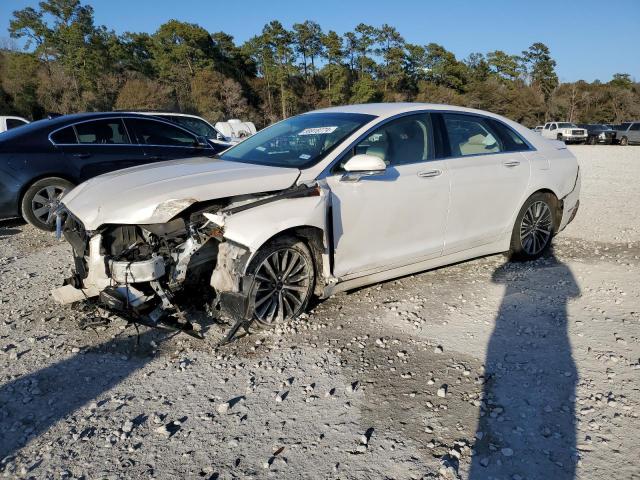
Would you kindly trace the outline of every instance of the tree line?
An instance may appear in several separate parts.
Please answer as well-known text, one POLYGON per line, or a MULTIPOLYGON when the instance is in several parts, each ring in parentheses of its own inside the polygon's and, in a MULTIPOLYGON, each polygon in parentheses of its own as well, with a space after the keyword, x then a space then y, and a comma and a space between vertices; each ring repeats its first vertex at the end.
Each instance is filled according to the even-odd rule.
POLYGON ((115 109, 172 110, 199 114, 211 121, 233 118, 249 119, 261 127, 280 119, 315 108, 352 103, 411 101, 461 105, 493 111, 529 126, 553 119, 581 122, 617 122, 640 117, 640 85, 624 73, 615 74, 610 81, 560 83, 555 70, 556 64, 547 46, 539 41, 517 55, 500 50, 484 53, 473 53, 461 60, 440 44, 419 45, 407 42, 393 25, 372 26, 362 23, 342 35, 332 30, 326 31, 311 19, 287 29, 276 19, 265 25, 261 32, 239 46, 227 32, 210 32, 196 24, 170 19, 153 34, 129 32, 119 35, 104 26, 95 25, 93 8, 79 0, 44 0, 35 8, 29 7, 13 12, 8 32, 10 36, 0 47, 0 112, 18 114, 35 120, 53 112, 62 114, 85 111, 107 111, 115 109), (24 43, 24 50, 17 49, 15 39, 24 43))

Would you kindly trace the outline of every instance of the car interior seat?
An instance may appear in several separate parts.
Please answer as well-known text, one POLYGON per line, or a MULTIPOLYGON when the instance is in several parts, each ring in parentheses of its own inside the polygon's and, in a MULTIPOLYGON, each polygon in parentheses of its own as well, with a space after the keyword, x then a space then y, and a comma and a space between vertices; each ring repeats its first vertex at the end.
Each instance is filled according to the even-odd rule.
POLYGON ((468 138, 464 143, 459 144, 460 153, 463 155, 470 155, 488 153, 497 152, 499 149, 495 138, 489 132, 485 135, 478 133, 468 138))
POLYGON ((411 121, 395 126, 389 136, 390 144, 390 158, 395 165, 404 164, 416 162, 424 159, 425 151, 425 139, 424 132, 416 120, 411 121))
POLYGON ((113 139, 114 133, 112 129, 109 125, 102 123, 96 125, 95 134, 95 143, 100 144, 112 144, 114 143, 113 139))
POLYGON ((368 146, 365 153, 368 155, 370 155, 378 157, 384 161, 386 165, 389 165, 389 161, 387 157, 387 147, 386 143, 384 144, 380 144, 372 145, 368 146))

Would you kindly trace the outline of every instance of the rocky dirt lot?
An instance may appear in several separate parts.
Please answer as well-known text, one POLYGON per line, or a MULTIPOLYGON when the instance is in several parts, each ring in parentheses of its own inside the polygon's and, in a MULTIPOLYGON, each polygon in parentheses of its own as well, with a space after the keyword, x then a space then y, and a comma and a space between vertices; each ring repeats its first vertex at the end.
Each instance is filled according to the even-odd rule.
POLYGON ((508 264, 499 254, 338 295, 315 306, 310 315, 275 331, 258 331, 226 347, 214 348, 219 335, 211 329, 206 341, 140 328, 140 334, 117 319, 108 324, 93 323, 91 311, 54 305, 48 292, 66 276, 71 262, 68 245, 25 225, 0 224, 0 475, 9 478, 85 478, 89 479, 152 478, 313 478, 622 479, 640 478, 640 187, 640 147, 572 146, 583 170, 582 204, 577 219, 557 239, 551 255, 531 264, 508 264))

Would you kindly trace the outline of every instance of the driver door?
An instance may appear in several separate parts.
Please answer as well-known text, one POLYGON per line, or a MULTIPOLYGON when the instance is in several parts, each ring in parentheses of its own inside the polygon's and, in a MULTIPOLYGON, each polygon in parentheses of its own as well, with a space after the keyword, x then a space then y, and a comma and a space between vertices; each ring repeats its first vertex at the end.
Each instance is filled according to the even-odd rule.
POLYGON ((450 192, 449 177, 444 160, 434 160, 433 130, 430 115, 425 112, 401 117, 384 124, 356 145, 327 178, 332 197, 334 256, 334 275, 344 279, 397 267, 440 256, 443 250, 445 230, 450 192), (361 177, 358 181, 349 180, 341 166, 354 154, 366 154, 380 156, 387 165, 386 171, 378 175, 361 177))

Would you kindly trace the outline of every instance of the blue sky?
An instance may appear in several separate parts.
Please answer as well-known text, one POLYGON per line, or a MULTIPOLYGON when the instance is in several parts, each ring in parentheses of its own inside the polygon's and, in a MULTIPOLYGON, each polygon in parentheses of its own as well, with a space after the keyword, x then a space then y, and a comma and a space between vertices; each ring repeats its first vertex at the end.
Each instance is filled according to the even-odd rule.
MULTIPOLYGON (((474 51, 483 52, 500 49, 510 53, 519 53, 537 40, 547 44, 558 64, 557 71, 562 81, 595 80, 608 81, 615 72, 626 72, 640 82, 640 0, 558 0, 554 1, 542 0, 481 0, 393 0, 332 0, 310 1, 274 0, 270 1, 248 0, 219 2, 210 0, 94 0, 89 2, 94 7, 96 21, 121 33, 127 31, 155 31, 160 24, 172 18, 197 23, 211 31, 225 30, 241 42, 258 33, 269 20, 278 19, 286 26, 309 19, 319 22, 324 30, 334 29, 340 34, 352 29, 360 22, 378 26, 386 22, 396 27, 408 42, 423 44, 434 42, 441 44, 461 58, 474 51)), ((7 29, 12 10, 37 5, 37 0, 1 0, 0 5, 0 37, 8 37, 7 29)))

